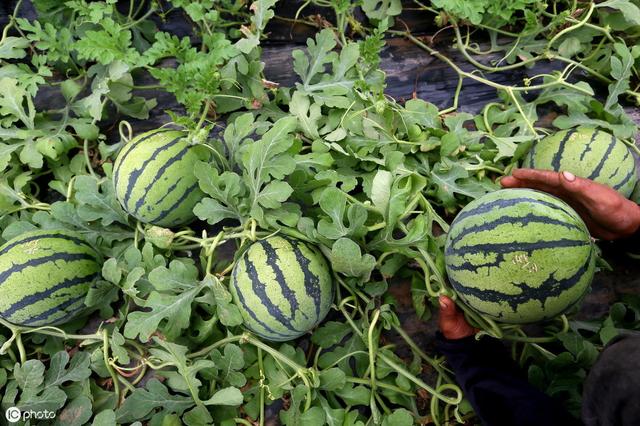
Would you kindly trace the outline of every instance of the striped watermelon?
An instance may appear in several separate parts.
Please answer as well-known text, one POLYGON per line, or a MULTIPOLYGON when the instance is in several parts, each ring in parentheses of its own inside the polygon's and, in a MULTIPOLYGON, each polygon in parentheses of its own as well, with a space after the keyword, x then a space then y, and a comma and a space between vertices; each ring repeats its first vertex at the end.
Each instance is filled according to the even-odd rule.
POLYGON ((264 339, 274 341, 286 341, 299 337, 319 324, 327 314, 333 301, 334 287, 330 270, 324 257, 317 249, 295 240, 279 236, 275 236, 253 243, 236 263, 232 272, 230 289, 235 303, 240 310, 247 328, 264 339))
POLYGON ((101 268, 96 251, 76 233, 65 231, 50 231, 40 230, 23 234, 9 241, 0 248, 0 317, 16 325, 31 326, 55 325, 67 322, 75 317, 85 308, 84 299, 93 281, 98 278, 101 268))
POLYGON ((561 314, 580 301, 590 286, 595 268, 595 249, 585 224, 575 211, 564 202, 548 194, 528 189, 511 189, 493 192, 471 202, 458 215, 452 223, 445 245, 445 262, 449 280, 457 293, 472 308, 498 321, 509 323, 529 323, 551 318, 561 314))
POLYGON ((523 167, 559 171, 568 171, 580 177, 587 178, 609 186, 616 190, 626 197, 630 196, 638 179, 634 157, 627 146, 611 134, 590 127, 580 127, 558 132, 543 139, 534 144, 524 161, 523 167))
POLYGON ((208 153, 204 147, 190 145, 185 138, 186 132, 165 128, 161 128, 140 135, 129 142, 119 153, 114 164, 113 179, 116 197, 125 210, 140 221, 164 227, 179 226, 190 222, 194 219, 193 208, 203 196, 193 171, 195 162, 208 159, 208 153))

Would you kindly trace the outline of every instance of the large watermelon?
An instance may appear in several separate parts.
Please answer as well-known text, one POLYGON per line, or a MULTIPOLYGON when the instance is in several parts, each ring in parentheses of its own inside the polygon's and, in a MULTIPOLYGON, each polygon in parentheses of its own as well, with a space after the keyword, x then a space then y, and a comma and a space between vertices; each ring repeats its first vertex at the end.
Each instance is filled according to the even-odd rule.
POLYGON ((509 323, 527 323, 540 321, 562 314, 579 301, 590 287, 595 267, 595 249, 585 224, 575 211, 564 202, 548 194, 528 189, 509 189, 490 193, 468 204, 453 221, 445 244, 445 262, 449 280, 457 293, 472 308, 498 321, 509 323))
POLYGON ((119 153, 114 164, 113 179, 116 197, 125 210, 131 215, 143 222, 165 227, 170 227, 186 224, 194 219, 193 208, 203 196, 193 171, 195 163, 199 160, 206 160, 209 154, 204 147, 190 145, 185 138, 186 132, 165 128, 161 128, 140 135, 129 142, 119 153))
POLYGON ((329 268, 323 255, 316 249, 299 241, 279 236, 275 236, 253 243, 237 262, 232 272, 230 289, 236 304, 240 310, 247 328, 262 338, 273 341, 285 341, 299 337, 319 324, 329 312, 334 296, 334 286, 329 268))
POLYGON ((568 171, 580 177, 587 178, 611 187, 626 197, 630 196, 638 179, 634 157, 627 146, 611 134, 590 127, 579 127, 558 132, 542 139, 534 144, 524 161, 523 167, 559 171, 568 171))
POLYGON ((92 282, 98 278, 101 268, 98 255, 91 246, 75 233, 67 231, 48 231, 43 230, 25 233, 9 241, 0 248, 0 317, 16 325, 38 326, 62 324, 74 318, 85 308, 84 300, 92 282))

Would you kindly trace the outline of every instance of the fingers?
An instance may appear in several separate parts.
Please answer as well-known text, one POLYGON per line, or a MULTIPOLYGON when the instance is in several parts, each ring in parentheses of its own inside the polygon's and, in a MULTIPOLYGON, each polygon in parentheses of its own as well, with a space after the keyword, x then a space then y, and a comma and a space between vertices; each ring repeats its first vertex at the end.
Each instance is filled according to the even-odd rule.
POLYGON ((559 172, 531 169, 517 169, 512 171, 512 176, 507 176, 501 179, 500 184, 506 188, 529 188, 539 190, 557 196, 572 206, 583 219, 593 236, 602 239, 613 239, 632 234, 640 227, 640 211, 636 204, 626 199, 615 190, 607 186, 588 179, 578 177, 567 171, 559 172))
POLYGON ((452 299, 445 295, 440 295, 439 298, 440 309, 440 313, 441 317, 446 316, 451 316, 456 314, 456 308, 455 303, 452 299))
POLYGON ((460 339, 475 334, 475 330, 467 323, 463 313, 458 310, 453 300, 446 296, 440 296, 439 299, 440 308, 439 323, 439 327, 446 339, 460 339))

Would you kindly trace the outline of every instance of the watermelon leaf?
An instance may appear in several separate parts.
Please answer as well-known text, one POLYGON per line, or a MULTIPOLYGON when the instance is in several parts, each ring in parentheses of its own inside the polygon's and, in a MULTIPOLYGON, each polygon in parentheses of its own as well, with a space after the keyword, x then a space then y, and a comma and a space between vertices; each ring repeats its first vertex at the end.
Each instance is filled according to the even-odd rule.
POLYGON ((160 266, 149 273, 149 281, 155 288, 143 303, 143 307, 150 309, 146 311, 138 311, 130 313, 124 331, 125 338, 134 338, 138 336, 143 341, 148 341, 151 335, 162 325, 161 329, 168 337, 176 337, 189 325, 191 314, 191 306, 196 298, 208 285, 206 281, 197 281, 194 272, 194 266, 175 260, 170 266, 170 270, 160 266), (169 277, 173 282, 172 286, 165 279, 168 271, 169 277))
POLYGON ((176 413, 181 414, 194 405, 194 401, 190 397, 181 395, 173 395, 169 393, 167 387, 155 378, 151 378, 145 387, 136 389, 120 408, 116 411, 116 415, 118 423, 127 423, 146 418, 147 415, 157 408, 162 408, 163 412, 168 413, 176 413))

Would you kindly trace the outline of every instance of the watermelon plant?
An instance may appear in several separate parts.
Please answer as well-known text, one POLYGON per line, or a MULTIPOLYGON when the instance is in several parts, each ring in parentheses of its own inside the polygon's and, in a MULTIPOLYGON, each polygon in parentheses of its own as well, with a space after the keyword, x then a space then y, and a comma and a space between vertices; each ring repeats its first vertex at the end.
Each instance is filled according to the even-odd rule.
POLYGON ((567 130, 561 131, 535 142, 523 163, 523 167, 559 171, 569 171, 577 176, 590 179, 609 186, 618 191, 626 197, 630 196, 638 180, 636 165, 634 158, 630 150, 621 140, 610 134, 597 129, 585 127, 577 127, 567 130))
POLYGON ((595 268, 595 250, 586 226, 578 214, 566 203, 548 194, 528 189, 498 190, 473 201, 463 208, 452 223, 445 247, 445 260, 449 280, 458 295, 475 310, 497 321, 509 323, 529 323, 552 319, 572 308, 581 300, 590 287, 595 268))
POLYGON ((596 248, 577 214, 555 198, 529 190, 498 191, 497 177, 509 174, 531 149, 567 168, 580 144, 589 173, 624 192, 636 178, 631 163, 637 127, 621 102, 637 100, 638 52, 633 48, 640 10, 632 1, 417 2, 408 9, 400 1, 304 2, 298 11, 272 0, 65 1, 15 0, 0 36, 0 288, 0 387, 2 407, 55 413, 36 424, 147 425, 353 425, 474 424, 475 415, 441 356, 430 351, 438 295, 451 295, 480 333, 506 340, 535 385, 560 398, 578 414, 580 381, 604 344, 618 334, 640 329, 638 303, 632 297, 612 306, 608 317, 590 320, 574 315, 595 271, 596 248), (436 61, 454 74, 450 104, 435 105, 420 98, 423 81, 406 68, 386 76, 393 66, 413 64, 395 55, 388 45, 410 49, 409 43, 429 53, 418 64, 436 61), (264 40, 286 27, 308 39, 291 51, 291 63, 263 48, 264 40), (496 91, 479 113, 464 105, 469 81, 496 91), (546 69, 511 85, 516 74, 549 59, 567 66, 559 71, 546 69), (410 33, 406 12, 435 23, 427 38, 410 33), (454 59, 441 41, 449 31, 461 56, 454 59), (407 79, 410 91, 394 98, 391 88, 407 79), (284 73, 296 80, 281 80, 274 70, 290 66, 284 73), (533 329, 520 325, 544 320, 533 329))

